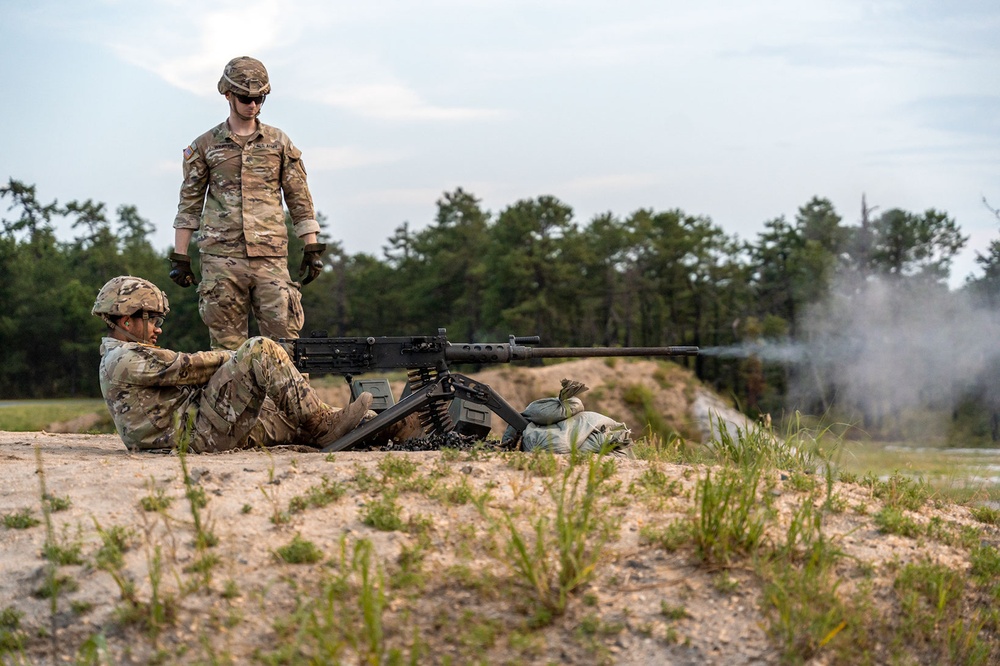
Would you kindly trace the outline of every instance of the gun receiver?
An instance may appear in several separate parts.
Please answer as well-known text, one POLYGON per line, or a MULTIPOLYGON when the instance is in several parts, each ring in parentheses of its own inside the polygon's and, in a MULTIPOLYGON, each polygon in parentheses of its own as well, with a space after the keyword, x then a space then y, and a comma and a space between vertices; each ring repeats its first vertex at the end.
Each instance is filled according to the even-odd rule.
POLYGON ((446 407, 456 398, 486 406, 520 434, 528 424, 523 416, 487 385, 449 371, 449 363, 481 364, 504 363, 541 358, 696 356, 700 352, 697 346, 641 347, 531 347, 541 342, 538 336, 510 336, 506 343, 453 343, 447 340, 446 329, 439 329, 436 336, 360 337, 329 338, 324 331, 314 332, 309 338, 281 339, 282 343, 291 344, 293 361, 300 372, 314 374, 342 374, 350 385, 354 375, 380 370, 404 369, 408 371, 409 394, 377 416, 325 448, 324 451, 339 451, 370 438, 385 428, 415 412, 421 412, 421 424, 433 434, 447 432, 453 427, 446 407))

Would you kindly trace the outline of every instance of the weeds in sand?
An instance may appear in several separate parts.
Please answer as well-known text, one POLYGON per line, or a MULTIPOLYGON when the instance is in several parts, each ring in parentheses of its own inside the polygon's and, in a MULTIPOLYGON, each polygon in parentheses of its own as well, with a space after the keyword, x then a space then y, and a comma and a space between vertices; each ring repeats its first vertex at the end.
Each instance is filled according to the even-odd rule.
POLYGON ((392 573, 391 580, 392 587, 399 590, 410 589, 418 591, 422 589, 426 582, 423 566, 426 555, 426 548, 422 543, 412 547, 402 546, 396 561, 398 568, 392 573))
POLYGON ((77 537, 71 541, 67 535, 68 525, 63 525, 63 536, 60 540, 53 535, 52 540, 43 544, 42 551, 42 557, 57 566, 80 565, 84 563, 82 552, 83 543, 78 531, 77 537))
POLYGON ((780 558, 764 563, 760 571, 764 576, 763 607, 770 620, 767 633, 780 645, 785 663, 803 663, 809 661, 847 627, 847 621, 856 616, 841 599, 837 589, 839 584, 830 560, 821 553, 815 553, 800 565, 790 565, 780 558))
MULTIPOLYGON (((315 592, 299 596, 296 609, 290 616, 279 618, 275 625, 281 645, 274 653, 259 653, 258 658, 265 664, 306 663, 341 663, 345 660, 370 665, 404 663, 404 651, 398 648, 392 649, 386 644, 383 618, 388 602, 383 572, 376 562, 373 545, 367 539, 356 542, 352 551, 344 538, 341 542, 334 573, 326 573, 315 592), (346 657, 353 652, 354 659, 346 657)), ((409 648, 409 663, 418 663, 423 653, 418 634, 414 634, 413 644, 409 648)))
POLYGON ((799 506, 790 517, 783 542, 776 545, 757 562, 757 572, 765 580, 763 606, 770 619, 769 633, 781 646, 784 660, 794 663, 807 661, 845 629, 852 611, 838 593, 839 580, 834 567, 843 557, 843 552, 826 537, 822 528, 823 511, 815 506, 812 496, 799 506))
POLYGON ((674 621, 689 618, 690 615, 685 607, 683 606, 672 605, 665 601, 661 601, 660 610, 660 615, 669 620, 674 621))
POLYGON ((789 431, 783 436, 776 435, 769 424, 758 422, 743 428, 737 427, 735 435, 731 433, 728 424, 718 415, 711 419, 714 437, 710 447, 719 461, 741 469, 757 468, 783 470, 793 472, 814 472, 818 466, 819 456, 819 441, 827 432, 814 433, 801 425, 796 414, 796 419, 789 427, 789 431))
POLYGON ((120 624, 141 626, 148 630, 155 641, 160 631, 167 623, 167 619, 173 616, 172 600, 168 601, 161 600, 162 554, 160 547, 156 546, 156 552, 147 560, 151 590, 151 601, 143 604, 138 597, 135 582, 125 569, 123 553, 130 548, 131 535, 121 528, 103 529, 95 519, 95 524, 103 542, 95 557, 95 566, 110 574, 119 589, 122 604, 115 609, 115 616, 120 624))
POLYGON ((970 613, 962 604, 967 581, 961 573, 941 564, 924 561, 904 565, 898 573, 894 583, 903 617, 901 627, 904 636, 910 641, 939 647, 941 658, 949 663, 976 664, 988 663, 991 651, 990 646, 982 641, 979 636, 985 621, 978 609, 970 613))
POLYGON ((937 516, 931 516, 922 531, 928 538, 941 543, 954 546, 960 546, 967 549, 971 549, 977 545, 982 537, 980 530, 971 526, 960 525, 943 519, 937 516))
MULTIPOLYGON (((77 581, 58 574, 59 562, 55 559, 47 559, 44 569, 45 575, 44 583, 35 593, 36 597, 49 599, 50 623, 50 636, 51 646, 53 657, 57 652, 57 625, 56 618, 58 611, 58 603, 60 595, 64 592, 74 591, 79 588, 77 581)), ((36 445, 34 448, 37 474, 39 484, 41 505, 46 534, 43 550, 49 549, 50 554, 57 555, 56 550, 59 545, 57 540, 51 515, 51 508, 46 499, 48 495, 45 472, 43 462, 41 448, 36 445)))
POLYGON ((361 519, 363 524, 384 531, 393 531, 400 530, 403 526, 403 521, 401 515, 401 508, 396 500, 396 494, 388 491, 380 497, 366 504, 361 519))
POLYGON ((990 525, 1000 526, 1000 509, 995 508, 983 505, 984 506, 977 506, 972 508, 970 512, 973 518, 979 522, 990 525))
POLYGON ((560 476, 546 484, 555 515, 543 513, 533 520, 533 539, 522 534, 508 511, 502 512, 510 538, 507 547, 507 555, 516 574, 532 591, 537 601, 553 614, 561 614, 565 609, 569 594, 592 576, 605 544, 617 526, 609 521, 600 504, 601 485, 607 478, 602 455, 590 455, 584 464, 569 464, 560 476))
POLYGON ((39 599, 47 599, 57 606, 59 597, 64 593, 76 592, 79 588, 79 581, 66 575, 60 575, 53 564, 49 568, 53 573, 49 574, 47 573, 40 586, 32 592, 32 596, 39 599))
POLYGON ((135 535, 133 530, 120 526, 113 526, 105 531, 98 521, 94 518, 94 523, 100 537, 102 544, 96 553, 94 559, 97 568, 110 574, 113 580, 119 589, 121 599, 132 604, 137 603, 135 583, 125 571, 124 553, 131 548, 135 535))
POLYGON ((440 449, 441 460, 447 463, 455 462, 461 460, 462 456, 461 450, 445 446, 440 449))
POLYGON ((1000 586, 1000 551, 994 545, 980 544, 972 549, 970 553, 970 573, 982 584, 1000 586))
POLYGON ((805 559, 820 559, 821 563, 832 562, 839 557, 839 550, 833 549, 824 536, 822 528, 822 511, 815 506, 811 497, 801 503, 793 512, 789 519, 784 542, 775 546, 775 556, 791 563, 805 559))
POLYGON ((72 506, 72 502, 68 496, 57 497, 47 493, 43 498, 43 502, 48 505, 48 510, 53 513, 60 512, 68 509, 72 506))
POLYGON ((378 461, 376 467, 382 473, 384 481, 388 483, 394 483, 406 481, 412 478, 419 468, 419 464, 408 457, 392 455, 384 457, 378 461))
POLYGON ((458 482, 449 486, 443 486, 436 488, 433 494, 438 500, 446 504, 458 506, 466 504, 473 500, 475 496, 475 490, 469 482, 467 477, 463 475, 458 482))
POLYGON ((220 593, 220 597, 229 600, 234 599, 240 596, 240 592, 239 585, 235 579, 228 579, 224 582, 222 591, 220 593))
POLYGON ((883 500, 886 507, 907 509, 913 511, 917 510, 923 506, 931 494, 931 489, 922 479, 904 476, 896 472, 886 480, 881 480, 869 473, 861 481, 861 485, 871 488, 874 497, 883 500))
POLYGON ((881 533, 898 535, 913 538, 920 537, 923 531, 918 523, 901 509, 897 507, 887 505, 874 516, 875 525, 881 533))
POLYGON ((758 491, 761 476, 760 469, 738 470, 724 468, 718 470, 714 481, 710 470, 696 483, 695 500, 697 515, 692 531, 698 558, 707 563, 728 564, 734 557, 751 553, 761 543, 767 523, 767 517, 758 499, 758 491))
POLYGON ((366 468, 359 464, 355 463, 354 467, 355 475, 353 480, 356 487, 362 492, 376 492, 382 487, 379 478, 369 472, 366 468))
POLYGON ((81 666, 102 666, 112 663, 108 650, 107 639, 103 631, 90 635, 81 645, 77 651, 75 663, 81 666))
POLYGON ((729 595, 736 591, 740 586, 740 581, 731 575, 729 571, 724 570, 712 577, 712 585, 721 595, 729 595))
POLYGON ((363 629, 363 652, 369 664, 379 663, 384 650, 382 616, 386 603, 383 574, 380 568, 372 563, 374 549, 370 541, 362 540, 356 544, 353 562, 353 569, 360 576, 359 604, 361 609, 363 629))
POLYGON ((681 494, 683 487, 681 481, 672 478, 662 470, 660 463, 651 460, 648 465, 636 480, 631 483, 628 490, 628 497, 639 497, 644 499, 657 509, 663 509, 667 499, 674 498, 681 494))
POLYGON ((151 512, 162 512, 169 508, 172 501, 171 497, 167 496, 164 488, 156 486, 154 479, 151 476, 148 482, 149 491, 148 495, 140 499, 140 505, 144 511, 151 512))
POLYGON ((147 614, 145 619, 147 628, 151 635, 155 646, 160 632, 164 627, 174 619, 176 607, 172 596, 164 595, 162 590, 163 568, 163 560, 162 549, 158 544, 147 557, 148 578, 150 585, 150 600, 146 606, 147 614))
MULTIPOLYGON (((270 522, 275 525, 283 525, 291 522, 291 515, 289 511, 282 509, 278 496, 277 485, 269 489, 259 485, 258 488, 271 506, 271 511, 270 522)), ((293 505, 289 503, 289 509, 293 505)))
POLYGON ((311 507, 320 508, 337 501, 346 494, 346 489, 343 484, 330 480, 326 475, 322 475, 320 485, 309 487, 303 496, 295 496, 289 501, 288 514, 300 513, 311 507))
POLYGON ((27 636, 21 626, 21 621, 25 615, 21 612, 11 606, 0 610, 0 657, 7 653, 20 652, 23 650, 27 636))
POLYGON ((218 544, 218 538, 211 530, 210 523, 202 516, 202 511, 207 505, 207 496, 203 488, 197 485, 188 470, 187 459, 192 434, 194 426, 192 415, 188 421, 187 427, 181 432, 177 446, 178 458, 180 462, 185 492, 193 522, 195 533, 195 548, 200 551, 213 547, 218 544))
POLYGON ((11 529, 28 529, 38 525, 42 522, 33 516, 31 509, 25 508, 11 514, 5 514, 3 517, 3 523, 6 528, 11 529))
POLYGON ((506 454, 504 458, 509 466, 516 470, 533 472, 537 476, 549 478, 555 475, 559 469, 559 462, 555 454, 548 450, 537 449, 530 452, 517 451, 506 454))
POLYGON ((320 561, 323 557, 323 552, 312 542, 296 534, 290 543, 275 550, 275 555, 284 562, 292 564, 312 564, 320 561))
POLYGON ((661 527, 647 525, 641 526, 639 534, 642 542, 656 546, 668 552, 674 552, 692 541, 692 524, 690 520, 678 520, 661 527))
POLYGON ((651 433, 636 441, 629 449, 629 455, 637 459, 660 463, 682 464, 703 462, 708 457, 704 448, 692 445, 685 438, 678 434, 672 434, 665 438, 656 433, 651 433))

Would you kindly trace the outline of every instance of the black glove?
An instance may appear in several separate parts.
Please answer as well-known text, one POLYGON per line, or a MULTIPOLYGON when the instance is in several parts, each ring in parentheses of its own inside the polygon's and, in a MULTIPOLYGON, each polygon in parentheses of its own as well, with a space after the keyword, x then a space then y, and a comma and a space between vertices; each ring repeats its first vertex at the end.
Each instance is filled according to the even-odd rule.
POLYGON ((326 249, 325 243, 309 243, 304 246, 302 263, 300 267, 299 277, 303 285, 308 284, 319 276, 323 269, 322 254, 326 249))
POLYGON ((197 282, 195 275, 191 267, 190 256, 173 252, 169 256, 171 270, 169 274, 170 279, 180 286, 185 288, 197 282))

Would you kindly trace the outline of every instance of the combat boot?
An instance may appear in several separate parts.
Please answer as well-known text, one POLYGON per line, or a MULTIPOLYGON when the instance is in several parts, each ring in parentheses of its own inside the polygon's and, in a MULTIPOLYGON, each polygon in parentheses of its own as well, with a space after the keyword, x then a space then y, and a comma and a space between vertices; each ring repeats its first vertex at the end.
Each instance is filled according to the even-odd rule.
POLYGON ((413 413, 383 430, 380 434, 397 443, 401 443, 411 439, 422 438, 425 434, 424 430, 420 423, 419 414, 413 413))
POLYGON ((420 438, 425 436, 424 430, 420 423, 419 415, 415 413, 407 416, 400 420, 385 427, 376 434, 364 440, 366 445, 380 447, 391 446, 395 444, 402 444, 408 440, 420 438))
POLYGON ((360 424, 365 417, 373 400, 372 394, 368 392, 363 392, 345 408, 340 410, 328 407, 309 419, 303 425, 303 429, 311 438, 312 445, 318 448, 323 448, 344 436, 360 424))

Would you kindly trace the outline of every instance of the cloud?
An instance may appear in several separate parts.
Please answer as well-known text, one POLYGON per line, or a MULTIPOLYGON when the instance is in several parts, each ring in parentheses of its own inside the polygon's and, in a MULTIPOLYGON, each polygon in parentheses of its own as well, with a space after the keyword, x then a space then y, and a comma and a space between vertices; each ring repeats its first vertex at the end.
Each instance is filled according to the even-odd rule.
POLYGON ((396 163, 408 157, 403 151, 397 151, 370 149, 353 146, 341 146, 339 147, 326 147, 310 148, 305 156, 306 162, 310 171, 323 170, 339 170, 396 163))
POLYGON ((386 188, 384 189, 372 189, 355 192, 346 199, 353 204, 374 204, 383 206, 388 204, 397 205, 402 204, 407 205, 428 206, 428 202, 433 202, 440 198, 442 193, 441 188, 386 188))
POLYGON ((168 174, 176 176, 180 179, 182 159, 179 151, 177 160, 157 160, 153 162, 151 167, 153 172, 159 174, 168 174))
POLYGON ((217 83, 224 64, 237 55, 251 55, 265 61, 273 77, 280 72, 280 93, 318 102, 368 118, 397 121, 460 121, 496 118, 504 114, 503 110, 431 102, 417 87, 401 82, 398 73, 409 61, 385 63, 385 55, 371 45, 349 40, 331 40, 329 35, 361 30, 379 22, 382 9, 356 9, 348 5, 303 1, 282 4, 277 0, 225 0, 204 5, 173 0, 153 0, 137 8, 115 2, 108 11, 114 20, 102 21, 83 15, 66 19, 68 25, 89 25, 87 33, 125 62, 155 74, 169 85, 202 97, 215 96, 217 83))
POLYGON ((1000 133, 1000 96, 985 94, 978 95, 968 94, 926 96, 910 102, 909 110, 917 114, 921 121, 928 127, 958 134, 978 135, 986 139, 995 139, 1000 133))
POLYGON ((387 82, 346 86, 330 89, 318 96, 320 102, 367 117, 383 120, 412 120, 453 121, 491 119, 503 116, 506 112, 499 110, 456 106, 452 107, 436 105, 427 102, 415 91, 398 83, 387 82))
POLYGON ((558 186, 560 192, 574 193, 617 192, 645 188, 656 184, 662 181, 662 177, 653 173, 621 173, 619 174, 607 174, 573 179, 565 182, 558 186))
POLYGON ((236 55, 260 55, 294 39, 297 31, 284 20, 278 0, 249 0, 240 3, 227 1, 206 7, 199 4, 172 1, 143 3, 142 8, 115 5, 114 20, 95 29, 95 38, 125 62, 153 73, 172 86, 205 97, 216 94, 216 85, 224 65, 236 55), (247 24, 248 17, 252 17, 253 29, 233 29, 247 24))

